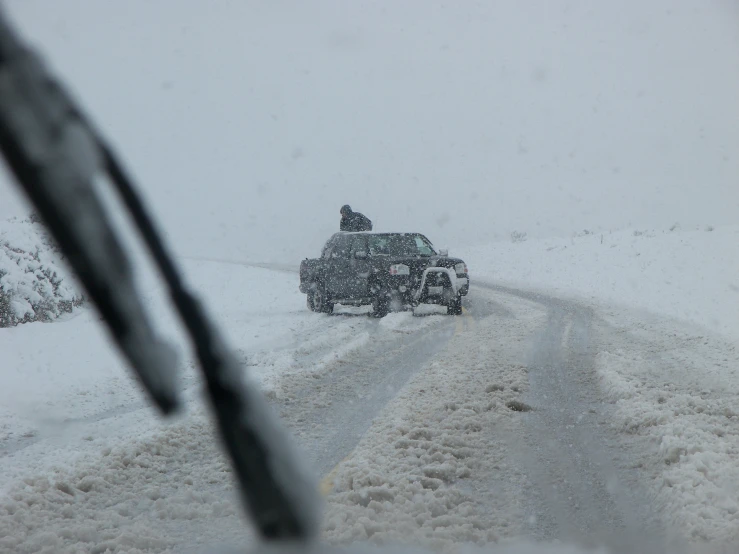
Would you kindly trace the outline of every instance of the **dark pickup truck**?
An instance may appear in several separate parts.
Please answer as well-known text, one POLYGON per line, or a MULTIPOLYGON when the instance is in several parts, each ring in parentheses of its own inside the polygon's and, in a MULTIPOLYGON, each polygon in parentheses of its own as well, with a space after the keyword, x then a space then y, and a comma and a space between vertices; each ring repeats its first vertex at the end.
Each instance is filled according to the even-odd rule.
POLYGON ((300 291, 307 294, 307 307, 316 312, 332 313, 335 304, 355 306, 372 305, 374 317, 384 317, 388 312, 416 306, 422 303, 445 305, 450 316, 462 314, 462 297, 469 292, 469 279, 467 267, 463 260, 449 257, 445 251, 438 252, 424 235, 417 233, 392 233, 340 232, 333 235, 325 244, 320 258, 302 260, 300 268, 300 291))

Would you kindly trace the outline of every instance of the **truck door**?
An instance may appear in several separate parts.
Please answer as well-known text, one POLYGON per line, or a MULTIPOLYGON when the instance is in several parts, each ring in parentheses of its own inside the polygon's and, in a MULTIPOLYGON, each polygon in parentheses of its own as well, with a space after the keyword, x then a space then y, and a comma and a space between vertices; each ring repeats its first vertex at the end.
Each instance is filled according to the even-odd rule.
POLYGON ((351 285, 352 269, 350 266, 351 235, 342 235, 337 237, 332 249, 326 262, 327 268, 325 280, 328 294, 334 299, 349 298, 352 287, 351 285))
POLYGON ((352 298, 366 298, 370 296, 369 289, 369 280, 371 273, 372 265, 369 259, 369 253, 366 235, 353 235, 350 250, 350 264, 352 277, 350 286, 352 298))

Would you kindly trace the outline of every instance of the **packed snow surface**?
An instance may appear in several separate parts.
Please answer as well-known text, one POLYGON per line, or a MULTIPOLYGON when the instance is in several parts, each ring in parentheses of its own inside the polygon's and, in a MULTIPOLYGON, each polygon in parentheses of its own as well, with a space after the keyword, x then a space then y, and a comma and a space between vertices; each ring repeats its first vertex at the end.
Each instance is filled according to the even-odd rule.
MULTIPOLYGON (((461 545, 482 546, 498 543, 497 530, 504 526, 511 535, 520 531, 524 516, 517 491, 522 485, 522 473, 508 463, 505 445, 494 431, 512 426, 518 412, 511 409, 526 391, 526 369, 512 356, 497 349, 492 339, 500 322, 496 317, 476 322, 476 333, 457 332, 445 352, 416 375, 387 407, 355 449, 326 479, 330 487, 324 535, 329 542, 339 544, 368 541, 378 544, 416 544, 442 551, 457 551, 461 545), (490 512, 481 511, 480 496, 485 496, 493 507, 490 512)), ((539 314, 529 313, 510 325, 506 337, 516 342, 539 314)))

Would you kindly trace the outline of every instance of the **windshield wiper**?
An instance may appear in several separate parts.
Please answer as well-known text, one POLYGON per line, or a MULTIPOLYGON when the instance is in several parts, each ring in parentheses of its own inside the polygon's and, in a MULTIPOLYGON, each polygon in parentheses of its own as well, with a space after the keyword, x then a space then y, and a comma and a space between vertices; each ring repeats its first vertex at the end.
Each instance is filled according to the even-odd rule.
POLYGON ((221 437, 240 484, 242 501, 263 539, 303 541, 316 535, 319 521, 317 489, 303 471, 286 434, 260 393, 242 379, 243 369, 194 295, 188 290, 125 171, 102 137, 38 56, 24 45, 0 9, 0 149, 17 181, 49 229, 87 293, 103 317, 110 334, 155 403, 165 415, 174 412, 181 403, 176 386, 177 363, 173 348, 160 340, 148 318, 133 280, 130 262, 94 184, 97 177, 107 176, 122 200, 167 285, 170 298, 185 327, 198 360, 221 437))

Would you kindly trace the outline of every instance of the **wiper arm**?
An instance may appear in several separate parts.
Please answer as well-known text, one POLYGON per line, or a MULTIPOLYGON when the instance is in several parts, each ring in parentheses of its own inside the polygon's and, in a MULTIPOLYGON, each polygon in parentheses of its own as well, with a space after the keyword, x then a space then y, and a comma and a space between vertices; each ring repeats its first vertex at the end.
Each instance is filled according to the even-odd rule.
POLYGON ((131 265, 93 183, 97 176, 105 175, 112 181, 168 287, 169 294, 193 344, 224 445, 240 483, 243 503, 264 539, 304 540, 315 536, 319 523, 317 490, 298 465, 291 443, 261 394, 241 378, 241 366, 195 296, 186 289, 178 271, 132 183, 112 151, 65 90, 34 53, 22 43, 0 9, 0 149, 22 189, 43 219, 93 303, 102 315, 112 337, 158 407, 167 415, 181 405, 176 386, 176 359, 173 349, 158 338, 148 319, 132 277, 131 265))

